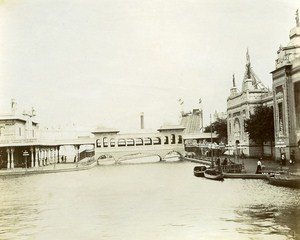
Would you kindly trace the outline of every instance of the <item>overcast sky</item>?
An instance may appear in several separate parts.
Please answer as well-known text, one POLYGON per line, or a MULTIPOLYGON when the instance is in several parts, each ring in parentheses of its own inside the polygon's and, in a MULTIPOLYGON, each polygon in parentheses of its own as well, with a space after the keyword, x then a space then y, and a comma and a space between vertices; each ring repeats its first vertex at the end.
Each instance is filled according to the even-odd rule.
POLYGON ((209 123, 209 113, 226 111, 226 101, 232 85, 232 74, 235 74, 237 86, 241 88, 246 62, 246 52, 248 47, 253 69, 265 86, 272 87, 271 71, 275 68, 276 53, 280 45, 286 45, 289 41, 289 30, 295 26, 295 13, 300 4, 295 0, 226 0, 81 0, 0 0, 0 112, 9 112, 11 98, 16 98, 19 110, 36 108, 40 124, 54 126, 70 124, 92 128, 101 125, 122 129, 139 129, 139 114, 144 111, 146 128, 157 128, 166 122, 177 124, 180 110, 178 99, 183 99, 185 111, 198 107, 198 100, 202 99, 204 113, 205 125, 209 123))

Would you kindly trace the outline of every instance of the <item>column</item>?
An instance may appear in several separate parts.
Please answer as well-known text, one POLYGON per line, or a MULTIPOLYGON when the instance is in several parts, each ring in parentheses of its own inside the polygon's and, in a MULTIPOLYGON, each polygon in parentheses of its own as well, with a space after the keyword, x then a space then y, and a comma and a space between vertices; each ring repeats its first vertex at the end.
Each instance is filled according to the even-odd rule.
POLYGON ((57 149, 57 163, 61 162, 60 161, 59 158, 60 160, 60 153, 59 155, 60 146, 58 146, 57 149))
POLYGON ((43 149, 39 148, 38 155, 38 166, 40 167, 42 164, 42 150, 43 149))
POLYGON ((45 155, 45 149, 42 149, 42 150, 41 154, 42 152, 41 165, 44 166, 45 166, 45 157, 46 153, 45 155))
POLYGON ((53 159, 54 167, 55 169, 56 161, 56 151, 57 151, 56 147, 54 147, 53 156, 54 154, 53 159))
POLYGON ((34 167, 37 167, 38 165, 39 153, 39 149, 37 146, 35 149, 35 156, 34 167))
POLYGON ((53 160, 53 148, 50 148, 49 151, 49 164, 51 164, 53 160))
POLYGON ((49 163, 50 154, 50 150, 48 147, 46 150, 46 156, 45 161, 46 159, 45 164, 46 165, 50 164, 49 163))
POLYGON ((78 167, 78 163, 80 155, 79 151, 80 145, 75 145, 75 149, 77 150, 76 163, 76 167, 78 167))
POLYGON ((11 168, 14 169, 14 148, 11 148, 11 168))
POLYGON ((7 150, 7 169, 10 169, 10 148, 7 148, 6 152, 7 150))
POLYGON ((31 167, 35 166, 34 165, 34 151, 33 147, 30 148, 31 156, 31 167))

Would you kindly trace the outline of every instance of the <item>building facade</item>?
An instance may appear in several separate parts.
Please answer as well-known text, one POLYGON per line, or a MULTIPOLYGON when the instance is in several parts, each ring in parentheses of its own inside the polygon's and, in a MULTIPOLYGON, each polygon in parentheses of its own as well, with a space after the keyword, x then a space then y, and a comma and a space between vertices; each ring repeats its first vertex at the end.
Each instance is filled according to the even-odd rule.
MULTIPOLYGON (((17 112, 16 101, 12 98, 11 107, 11 111, 12 112, 0 115, 0 169, 7 169, 12 170, 15 168, 33 168, 42 167, 51 164, 60 163, 60 147, 69 146, 73 147, 76 155, 76 160, 81 158, 80 150, 80 146, 90 145, 94 145, 93 141, 89 139, 62 139, 55 136, 49 137, 45 139, 45 134, 40 130, 38 122, 34 119, 36 114, 34 108, 30 111, 25 111, 21 114, 17 112)), ((85 151, 81 152, 85 154, 85 151)))
POLYGON ((291 29, 289 36, 290 42, 284 47, 280 46, 277 52, 277 58, 275 62, 275 70, 270 73, 272 73, 273 85, 274 113, 274 124, 276 148, 276 154, 275 152, 276 159, 280 159, 283 153, 287 159, 293 159, 297 161, 300 159, 300 32, 299 15, 297 9, 296 16, 296 26, 291 29))
MULTIPOLYGON (((262 83, 254 72, 251 66, 250 57, 247 49, 246 57, 246 61, 245 72, 242 84, 242 89, 240 90, 236 87, 235 78, 233 74, 233 85, 230 91, 230 95, 227 100, 227 118, 228 140, 228 147, 234 150, 236 154, 243 154, 247 156, 261 156, 261 146, 258 146, 257 144, 250 140, 247 132, 245 132, 245 120, 249 118, 254 112, 255 107, 264 105, 267 106, 273 106, 272 92, 267 88, 262 83)), ((272 155, 272 147, 270 143, 265 145, 264 149, 266 154, 272 155)))

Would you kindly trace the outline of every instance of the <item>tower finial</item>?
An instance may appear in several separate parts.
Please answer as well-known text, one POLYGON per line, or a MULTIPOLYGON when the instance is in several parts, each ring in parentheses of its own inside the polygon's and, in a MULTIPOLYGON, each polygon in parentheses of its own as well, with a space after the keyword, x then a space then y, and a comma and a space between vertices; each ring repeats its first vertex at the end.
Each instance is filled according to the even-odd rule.
POLYGON ((247 79, 250 79, 251 77, 250 71, 251 73, 250 67, 251 69, 250 65, 251 65, 250 61, 250 57, 248 48, 247 47, 246 58, 246 75, 247 79))
POLYGON ((246 56, 247 64, 250 64, 250 60, 249 49, 247 48, 246 56))
POLYGON ((300 23, 299 25, 299 17, 298 8, 296 11, 296 15, 295 13, 296 17, 295 16, 296 23, 296 27, 299 27, 300 23))
POLYGON ((235 80, 235 75, 233 73, 233 87, 235 88, 236 87, 235 80))

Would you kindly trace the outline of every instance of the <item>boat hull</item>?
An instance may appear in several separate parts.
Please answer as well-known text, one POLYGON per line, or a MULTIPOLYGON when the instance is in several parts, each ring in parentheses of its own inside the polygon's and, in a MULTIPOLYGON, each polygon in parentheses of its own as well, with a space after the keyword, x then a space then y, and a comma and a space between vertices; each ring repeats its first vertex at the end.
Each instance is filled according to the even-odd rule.
POLYGON ((224 178, 228 178, 241 179, 268 179, 268 176, 264 174, 260 174, 244 173, 224 173, 224 178))
POLYGON ((199 177, 204 177, 204 171, 208 169, 207 168, 206 166, 197 166, 195 167, 194 168, 194 176, 199 177))
POLYGON ((211 169, 213 170, 207 169, 209 170, 205 170, 204 175, 205 178, 213 180, 217 180, 221 181, 224 180, 224 177, 222 173, 216 170, 211 169))
POLYGON ((272 185, 285 187, 296 188, 300 188, 300 176, 298 175, 280 174, 276 175, 273 175, 268 177, 269 181, 270 184, 272 185))

